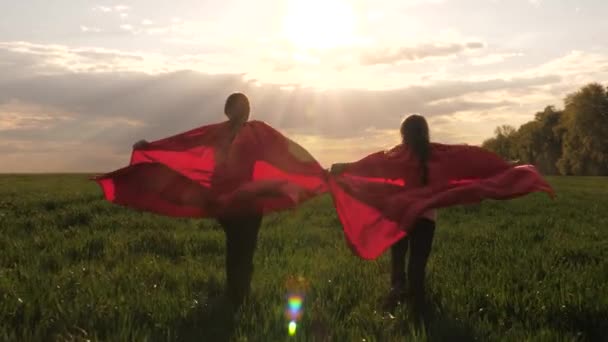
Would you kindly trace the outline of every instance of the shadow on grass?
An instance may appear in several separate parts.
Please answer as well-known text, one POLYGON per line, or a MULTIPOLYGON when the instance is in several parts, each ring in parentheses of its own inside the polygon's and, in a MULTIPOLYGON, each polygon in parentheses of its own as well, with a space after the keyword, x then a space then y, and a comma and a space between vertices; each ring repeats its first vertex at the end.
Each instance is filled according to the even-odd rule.
POLYGON ((450 313, 449 309, 442 306, 439 300, 432 295, 428 300, 425 312, 418 316, 410 312, 408 318, 403 326, 404 331, 404 335, 425 336, 422 340, 435 341, 473 341, 479 338, 475 335, 472 327, 466 320, 456 317, 450 313))
POLYGON ((472 341, 476 340, 472 326, 464 320, 454 317, 440 308, 435 307, 433 310, 432 317, 426 321, 426 334, 428 338, 428 341, 472 341))
POLYGON ((235 323, 236 310, 229 301, 223 294, 223 283, 213 278, 195 286, 208 298, 201 298, 201 303, 193 307, 183 316, 176 319, 172 325, 177 334, 176 341, 229 341, 233 334, 235 323))
POLYGON ((608 331, 608 311, 604 309, 595 309, 587 308, 587 309, 571 307, 565 307, 560 309, 549 310, 546 314, 548 326, 564 335, 568 334, 576 336, 576 339, 580 341, 605 341, 608 331))
POLYGON ((232 336, 235 325, 235 311, 226 299, 219 297, 206 306, 193 308, 186 316, 175 323, 175 326, 178 333, 177 341, 229 341, 232 336))

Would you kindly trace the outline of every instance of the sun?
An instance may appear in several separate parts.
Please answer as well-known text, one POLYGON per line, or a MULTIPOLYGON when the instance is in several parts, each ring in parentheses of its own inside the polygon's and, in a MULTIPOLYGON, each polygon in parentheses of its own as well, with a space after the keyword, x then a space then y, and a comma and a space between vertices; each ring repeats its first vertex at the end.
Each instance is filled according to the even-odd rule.
POLYGON ((304 49, 328 49, 352 44, 355 39, 355 30, 356 18, 353 8, 347 1, 341 0, 287 0, 287 12, 284 18, 283 25, 284 33, 287 40, 297 48, 304 49))

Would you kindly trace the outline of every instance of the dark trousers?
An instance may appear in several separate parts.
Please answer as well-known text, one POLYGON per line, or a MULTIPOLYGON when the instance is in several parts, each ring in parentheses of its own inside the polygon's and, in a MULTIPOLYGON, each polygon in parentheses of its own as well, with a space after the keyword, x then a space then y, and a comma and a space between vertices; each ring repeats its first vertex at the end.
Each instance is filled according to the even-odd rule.
POLYGON ((392 259, 391 285, 393 290, 405 293, 406 285, 406 276, 405 267, 407 250, 409 244, 410 253, 407 273, 408 297, 416 304, 423 305, 425 298, 425 275, 426 265, 430 254, 435 228, 435 222, 422 218, 416 221, 414 227, 408 235, 393 245, 391 249, 392 259))
POLYGON ((258 234, 262 219, 262 215, 250 215, 246 216, 233 217, 217 219, 224 230, 226 237, 226 288, 227 294, 231 301, 237 306, 241 304, 246 296, 249 294, 253 271, 253 258, 257 242, 258 234))

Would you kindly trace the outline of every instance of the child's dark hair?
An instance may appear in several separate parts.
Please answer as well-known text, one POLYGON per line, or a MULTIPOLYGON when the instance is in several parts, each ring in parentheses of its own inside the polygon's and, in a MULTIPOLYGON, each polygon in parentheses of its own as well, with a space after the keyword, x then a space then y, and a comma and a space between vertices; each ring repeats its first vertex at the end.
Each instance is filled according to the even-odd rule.
POLYGON ((237 93, 233 93, 227 97, 224 108, 224 113, 226 113, 227 114, 230 108, 239 101, 243 100, 248 102, 249 101, 246 95, 242 93, 238 92, 237 93))
POLYGON ((419 158, 421 166, 422 176, 421 180, 423 185, 428 185, 429 172, 428 163, 430 156, 430 139, 429 130, 427 122, 423 116, 414 114, 408 117, 401 123, 400 132, 402 137, 403 143, 409 147, 415 154, 419 158))

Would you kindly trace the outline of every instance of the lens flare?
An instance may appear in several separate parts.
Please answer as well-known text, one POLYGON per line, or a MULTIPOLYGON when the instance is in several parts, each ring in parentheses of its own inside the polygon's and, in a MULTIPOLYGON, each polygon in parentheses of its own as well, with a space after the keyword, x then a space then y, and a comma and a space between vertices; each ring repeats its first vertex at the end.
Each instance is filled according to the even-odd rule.
POLYGON ((303 317, 303 304, 306 292, 308 288, 308 282, 302 277, 296 277, 290 276, 286 283, 287 291, 287 304, 285 312, 285 315, 288 322, 288 332, 290 336, 295 336, 297 323, 303 317))
POLYGON ((289 324, 288 329, 289 335, 291 336, 295 336, 297 325, 295 321, 291 321, 289 324))
POLYGON ((303 296, 296 294, 292 294, 288 296, 287 304, 286 317, 289 321, 296 321, 300 320, 301 316, 302 316, 303 296))
POLYGON ((298 295, 293 295, 289 297, 288 302, 288 303, 290 310, 295 311, 297 311, 296 312, 300 310, 302 306, 302 297, 298 295))

